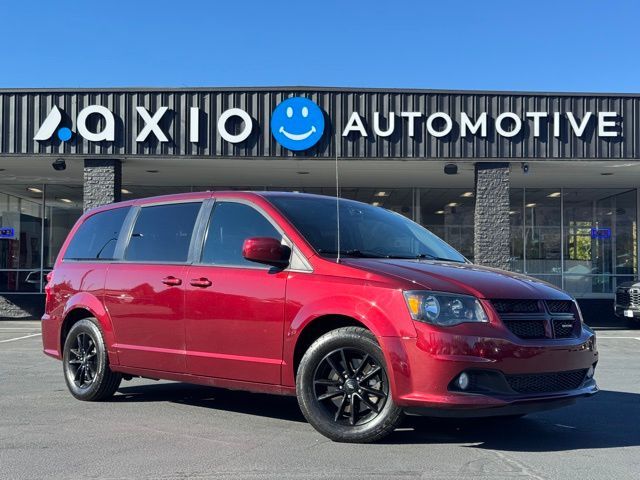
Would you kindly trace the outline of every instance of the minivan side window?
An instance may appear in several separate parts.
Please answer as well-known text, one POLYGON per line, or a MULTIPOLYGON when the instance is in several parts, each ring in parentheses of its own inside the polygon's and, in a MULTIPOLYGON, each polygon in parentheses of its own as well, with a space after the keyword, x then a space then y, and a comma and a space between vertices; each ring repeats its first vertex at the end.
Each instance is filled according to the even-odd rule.
POLYGON ((252 207, 243 203, 229 202, 217 202, 215 206, 210 220, 202 255, 201 263, 220 265, 247 266, 259 266, 254 262, 248 261, 242 255, 243 244, 246 239, 252 237, 268 237, 281 239, 282 235, 277 230, 262 214, 252 207))
POLYGON ((142 207, 135 222, 125 255, 125 260, 140 262, 187 262, 189 248, 197 216, 201 206, 201 202, 189 202, 142 207))
POLYGON ((122 226, 131 207, 124 207, 101 211, 89 217, 81 224, 71 240, 65 252, 64 257, 65 260, 110 260, 114 258, 115 249, 122 226))

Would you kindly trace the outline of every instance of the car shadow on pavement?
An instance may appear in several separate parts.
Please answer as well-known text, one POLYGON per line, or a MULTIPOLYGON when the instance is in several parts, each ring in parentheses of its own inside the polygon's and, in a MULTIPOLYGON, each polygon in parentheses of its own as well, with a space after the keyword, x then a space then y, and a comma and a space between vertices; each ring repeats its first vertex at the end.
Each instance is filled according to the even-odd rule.
POLYGON ((601 391, 592 398, 580 399, 576 404, 556 410, 537 413, 520 419, 493 418, 473 419, 439 419, 420 417, 407 417, 404 428, 399 429, 386 439, 385 443, 403 444, 412 443, 462 443, 474 448, 520 452, 549 452, 585 449, 612 448, 634 446, 640 445, 640 428, 637 421, 640 416, 640 394, 614 391, 601 391))
MULTIPOLYGON (((640 394, 605 390, 590 398, 580 400, 574 405, 556 410, 541 412, 519 419, 507 419, 498 417, 478 419, 447 419, 420 417, 406 417, 402 426, 380 443, 385 444, 466 444, 470 447, 494 450, 525 452, 549 452, 585 449, 614 448, 640 445, 640 429, 637 424, 640 413, 640 394)), ((179 383, 160 383, 121 387, 112 402, 170 402, 218 410, 299 422, 305 421, 294 397, 259 394, 179 383)))
POLYGON ((241 391, 234 391, 217 388, 181 383, 159 383, 157 384, 121 387, 111 401, 116 402, 169 402, 200 407, 279 419, 290 421, 306 422, 299 408, 295 397, 253 393, 241 391))

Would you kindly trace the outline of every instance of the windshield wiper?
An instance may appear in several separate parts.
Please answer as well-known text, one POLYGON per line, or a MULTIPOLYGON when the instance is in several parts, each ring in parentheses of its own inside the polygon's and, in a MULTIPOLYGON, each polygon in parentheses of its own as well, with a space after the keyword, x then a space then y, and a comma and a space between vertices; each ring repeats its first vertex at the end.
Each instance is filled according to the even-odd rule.
MULTIPOLYGON (((361 258, 389 258, 388 256, 373 252, 362 251, 358 249, 352 249, 348 250, 341 250, 339 253, 342 256, 361 258)), ((324 254, 337 255, 338 251, 332 250, 319 249, 318 253, 324 254)))
POLYGON ((443 257, 436 256, 431 254, 423 253, 415 255, 407 255, 395 256, 391 255, 384 258, 401 259, 424 259, 440 261, 444 261, 462 263, 461 261, 443 257))

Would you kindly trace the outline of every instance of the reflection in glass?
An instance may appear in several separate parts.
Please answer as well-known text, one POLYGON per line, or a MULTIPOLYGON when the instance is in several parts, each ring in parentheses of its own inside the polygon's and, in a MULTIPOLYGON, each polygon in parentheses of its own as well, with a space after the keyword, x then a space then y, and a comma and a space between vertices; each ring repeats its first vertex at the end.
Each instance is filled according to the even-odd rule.
POLYGON ((613 293, 618 283, 634 279, 637 274, 637 208, 635 190, 607 189, 565 189, 564 194, 564 242, 565 246, 564 263, 565 288, 576 296, 613 293))
POLYGON ((529 274, 561 274, 561 191, 552 189, 535 189, 527 188, 524 193, 524 243, 526 250, 526 269, 529 274))

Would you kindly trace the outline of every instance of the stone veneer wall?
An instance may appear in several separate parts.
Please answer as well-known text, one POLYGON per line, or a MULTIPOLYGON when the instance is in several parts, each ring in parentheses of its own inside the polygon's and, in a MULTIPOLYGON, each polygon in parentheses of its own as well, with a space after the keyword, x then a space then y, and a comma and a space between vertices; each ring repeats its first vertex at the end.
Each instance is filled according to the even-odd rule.
POLYGON ((510 219, 509 215, 510 205, 509 192, 510 188, 509 163, 488 162, 490 163, 477 163, 475 167, 475 197, 474 234, 474 262, 477 264, 504 269, 508 269, 510 256, 510 219))
POLYGON ((84 211, 107 204, 120 201, 121 197, 121 164, 120 160, 114 159, 86 159, 84 166, 84 211))

